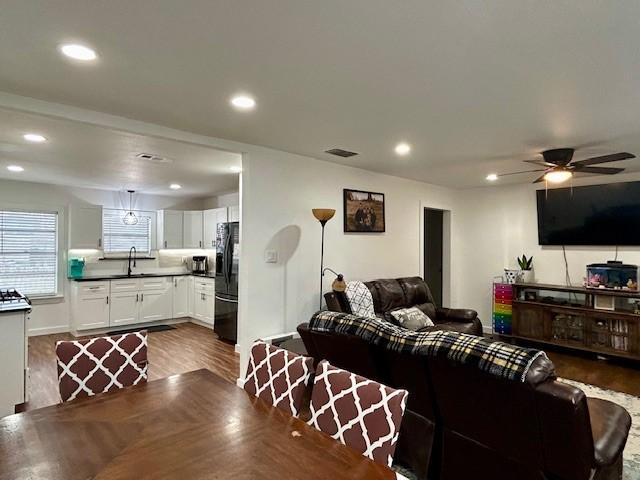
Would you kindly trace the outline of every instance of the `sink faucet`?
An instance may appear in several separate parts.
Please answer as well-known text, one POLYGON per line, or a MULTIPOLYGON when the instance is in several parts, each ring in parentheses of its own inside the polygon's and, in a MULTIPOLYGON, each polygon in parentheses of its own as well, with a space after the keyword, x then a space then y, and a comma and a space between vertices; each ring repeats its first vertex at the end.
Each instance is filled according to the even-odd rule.
POLYGON ((133 252, 133 266, 136 267, 136 265, 137 251, 135 246, 132 246, 129 251, 128 260, 128 267, 127 276, 131 277, 132 271, 131 266, 132 254, 133 252))

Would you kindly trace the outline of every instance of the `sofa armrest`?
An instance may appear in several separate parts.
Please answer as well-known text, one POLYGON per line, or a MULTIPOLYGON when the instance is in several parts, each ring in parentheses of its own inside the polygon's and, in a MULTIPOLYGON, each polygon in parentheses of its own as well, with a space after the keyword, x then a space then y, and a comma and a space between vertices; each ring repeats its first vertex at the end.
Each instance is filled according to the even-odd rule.
POLYGON ((439 321, 449 321, 466 322, 464 323, 472 322, 477 319, 478 315, 476 311, 471 309, 453 309, 449 308, 437 307, 436 310, 436 319, 439 321))
POLYGON ((631 418, 628 412, 622 407, 614 403, 605 400, 594 398, 587 398, 590 419, 594 445, 594 462, 596 467, 602 467, 612 465, 621 456, 625 446, 631 425, 631 418))

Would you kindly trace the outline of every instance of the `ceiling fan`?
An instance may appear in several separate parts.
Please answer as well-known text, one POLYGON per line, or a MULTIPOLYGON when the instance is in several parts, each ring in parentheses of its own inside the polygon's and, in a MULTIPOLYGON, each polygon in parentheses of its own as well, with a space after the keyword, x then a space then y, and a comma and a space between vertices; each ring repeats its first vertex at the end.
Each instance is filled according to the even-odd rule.
POLYGON ((488 179, 496 179, 499 177, 525 173, 540 172, 545 172, 532 183, 538 183, 544 181, 555 183, 561 183, 570 179, 576 173, 586 173, 608 175, 616 174, 624 171, 624 168, 602 167, 591 166, 601 164, 635 158, 635 155, 627 152, 623 152, 590 158, 576 161, 572 161, 573 155, 575 150, 572 148, 560 148, 547 150, 542 152, 543 160, 525 160, 525 162, 540 166, 545 168, 540 169, 523 171, 497 175, 489 175, 488 179))

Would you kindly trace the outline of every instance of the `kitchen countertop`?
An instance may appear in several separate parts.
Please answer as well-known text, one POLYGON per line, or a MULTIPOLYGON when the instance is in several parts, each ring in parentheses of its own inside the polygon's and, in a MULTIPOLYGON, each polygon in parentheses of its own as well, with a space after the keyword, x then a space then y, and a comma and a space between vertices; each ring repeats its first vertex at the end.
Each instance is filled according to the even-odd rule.
POLYGON ((159 273, 147 273, 127 275, 128 274, 122 274, 100 275, 88 276, 80 278, 70 278, 70 280, 81 282, 89 281, 112 280, 132 278, 144 278, 163 277, 186 276, 192 276, 215 279, 215 273, 211 272, 211 273, 202 274, 189 272, 175 273, 159 273))

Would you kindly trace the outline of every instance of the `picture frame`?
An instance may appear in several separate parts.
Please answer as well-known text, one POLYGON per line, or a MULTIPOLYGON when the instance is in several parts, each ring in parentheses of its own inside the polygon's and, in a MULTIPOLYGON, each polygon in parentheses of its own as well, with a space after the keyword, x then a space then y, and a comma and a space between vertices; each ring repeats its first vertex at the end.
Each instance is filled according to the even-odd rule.
POLYGON ((374 192, 352 189, 343 189, 343 214, 344 224, 343 228, 345 233, 384 233, 386 229, 385 206, 385 197, 384 193, 374 192))

